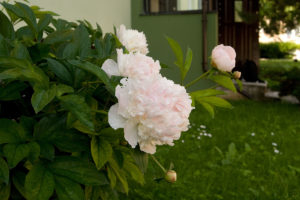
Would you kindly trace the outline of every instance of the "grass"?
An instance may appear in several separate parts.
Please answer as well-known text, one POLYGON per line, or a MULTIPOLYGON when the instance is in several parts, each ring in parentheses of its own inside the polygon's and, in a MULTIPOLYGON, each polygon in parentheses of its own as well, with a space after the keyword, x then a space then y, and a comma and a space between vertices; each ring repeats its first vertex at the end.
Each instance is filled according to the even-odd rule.
POLYGON ((231 110, 217 110, 215 119, 211 119, 207 113, 200 107, 193 111, 191 118, 191 128, 176 142, 174 147, 159 146, 155 155, 158 160, 167 168, 173 162, 178 178, 177 183, 171 184, 164 181, 157 182, 153 180, 164 175, 156 164, 149 157, 149 165, 146 175, 146 184, 142 186, 131 183, 131 190, 128 196, 121 199, 164 200, 197 200, 217 200, 221 199, 228 200, 272 200, 276 199, 293 200, 300 199, 300 106, 272 102, 263 102, 242 101, 233 103, 235 108, 231 110))

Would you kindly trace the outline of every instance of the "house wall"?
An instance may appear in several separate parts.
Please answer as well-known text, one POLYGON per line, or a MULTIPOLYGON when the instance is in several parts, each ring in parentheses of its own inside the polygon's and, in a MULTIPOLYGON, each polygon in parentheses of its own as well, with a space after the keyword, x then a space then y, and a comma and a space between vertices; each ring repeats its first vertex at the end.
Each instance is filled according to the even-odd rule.
MULTIPOLYGON (((142 15, 143 11, 143 0, 132 0, 131 8, 132 12, 132 28, 137 29, 145 33, 149 44, 150 56, 160 60, 161 62, 170 66, 170 69, 162 69, 162 73, 176 82, 179 82, 180 78, 179 70, 173 64, 175 57, 165 37, 168 36, 176 40, 183 48, 185 53, 188 46, 193 50, 193 55, 192 70, 188 73, 186 82, 188 82, 199 76, 202 72, 202 15, 198 13, 198 14, 153 15, 148 16, 142 15)), ((217 43, 218 34, 217 13, 210 13, 207 15, 208 19, 207 33, 208 55, 210 55, 213 48, 217 43)), ((201 83, 190 89, 201 88, 208 85, 205 83, 201 83)))
POLYGON ((76 0, 29 0, 30 5, 37 5, 46 10, 54 11, 60 15, 60 17, 68 20, 73 21, 80 19, 82 20, 85 19, 92 23, 94 26, 96 22, 100 25, 104 32, 113 32, 113 24, 117 27, 122 24, 126 24, 126 28, 131 26, 131 13, 130 0, 76 0))

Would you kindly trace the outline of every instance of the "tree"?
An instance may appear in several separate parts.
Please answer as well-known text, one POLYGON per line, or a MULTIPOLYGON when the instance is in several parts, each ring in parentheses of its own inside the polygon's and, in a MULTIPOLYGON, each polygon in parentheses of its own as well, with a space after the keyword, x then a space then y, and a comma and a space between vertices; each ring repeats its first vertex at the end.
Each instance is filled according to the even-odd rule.
POLYGON ((266 33, 273 35, 287 30, 291 30, 295 28, 300 25, 300 1, 298 0, 261 0, 259 1, 260 5, 260 11, 259 9, 260 20, 260 24, 261 28, 263 28, 266 33))

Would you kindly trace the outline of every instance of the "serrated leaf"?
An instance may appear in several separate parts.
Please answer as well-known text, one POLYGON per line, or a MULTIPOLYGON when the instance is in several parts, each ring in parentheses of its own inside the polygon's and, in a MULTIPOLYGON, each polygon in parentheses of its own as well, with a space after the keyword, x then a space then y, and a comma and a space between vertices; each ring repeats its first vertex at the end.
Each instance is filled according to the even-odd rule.
POLYGON ((41 164, 37 164, 33 166, 33 167, 26 176, 25 183, 26 196, 28 200, 45 200, 50 198, 51 197, 54 190, 55 183, 53 174, 41 164))
POLYGON ((102 172, 97 171, 97 170, 94 164, 87 161, 88 160, 83 160, 75 157, 67 156, 59 156, 55 158, 55 159, 49 166, 49 167, 54 174, 69 178, 70 179, 79 183, 87 185, 104 185, 108 184, 108 182, 105 176, 102 172))
POLYGON ((76 95, 70 94, 71 95, 67 95, 60 97, 62 107, 67 110, 71 112, 78 120, 86 126, 92 131, 94 131, 94 126, 92 118, 92 114, 91 109, 86 102, 84 98, 84 97, 76 95))
POLYGON ((236 90, 235 86, 232 81, 230 77, 222 75, 215 75, 208 78, 212 79, 211 80, 215 82, 221 86, 230 90, 234 92, 236 92, 236 90))
POLYGON ((94 161, 98 170, 100 170, 109 159, 111 158, 113 150, 109 142, 96 136, 93 136, 91 142, 91 153, 94 161))
POLYGON ((0 34, 6 38, 8 38, 13 40, 15 38, 15 34, 13 25, 5 14, 1 11, 0 12, 0 34))
POLYGON ((84 193, 80 185, 80 184, 77 183, 67 178, 60 176, 55 176, 55 189, 56 193, 58 196, 59 200, 83 200, 84 198, 84 193))
POLYGON ((36 113, 40 112, 40 111, 54 99, 56 95, 56 86, 55 84, 50 87, 52 88, 47 89, 37 88, 39 87, 34 88, 34 92, 31 99, 31 102, 35 112, 36 113))
POLYGON ((8 184, 9 180, 9 169, 7 164, 4 159, 3 160, 0 156, 0 179, 1 183, 5 182, 3 183, 8 184))

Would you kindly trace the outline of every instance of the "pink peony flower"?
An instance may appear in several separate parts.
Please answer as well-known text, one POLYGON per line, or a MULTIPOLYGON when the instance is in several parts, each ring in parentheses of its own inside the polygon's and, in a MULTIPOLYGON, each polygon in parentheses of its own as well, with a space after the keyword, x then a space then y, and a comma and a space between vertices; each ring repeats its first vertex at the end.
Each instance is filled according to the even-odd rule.
POLYGON ((125 140, 134 148, 138 143, 142 151, 153 154, 156 152, 156 145, 162 145, 164 144, 173 145, 173 140, 179 139, 182 131, 188 130, 190 112, 193 109, 191 105, 192 101, 185 88, 159 75, 142 81, 134 79, 130 79, 123 78, 121 81, 122 86, 118 85, 116 88, 116 96, 118 99, 118 103, 112 106, 109 111, 108 117, 110 126, 115 129, 124 128, 125 140))
POLYGON ((124 54, 122 49, 117 49, 117 64, 114 60, 110 59, 106 60, 102 66, 102 69, 110 76, 114 75, 117 76, 122 76, 132 78, 143 79, 148 78, 154 75, 158 75, 160 71, 161 67, 160 66, 159 61, 155 61, 150 57, 147 56, 140 53, 135 53, 124 54))
POLYGON ((128 51, 133 53, 138 52, 145 55, 149 52, 147 47, 148 45, 146 39, 146 38, 143 32, 138 32, 137 30, 127 29, 126 28, 124 25, 121 25, 119 29, 117 29, 117 36, 121 43, 125 46, 128 51))
POLYGON ((236 52, 235 51, 232 47, 228 46, 225 46, 222 44, 215 47, 212 52, 212 65, 221 71, 227 72, 231 72, 235 65, 236 52))

